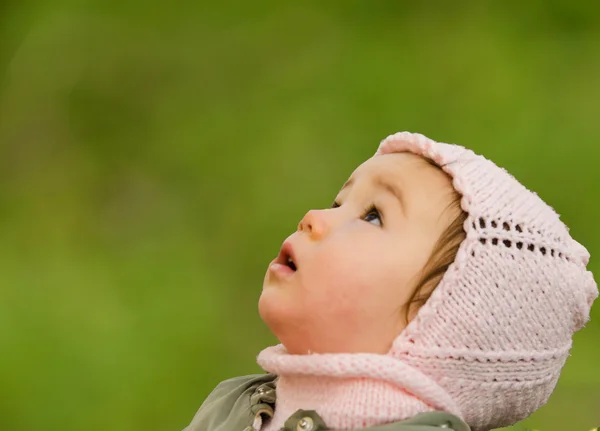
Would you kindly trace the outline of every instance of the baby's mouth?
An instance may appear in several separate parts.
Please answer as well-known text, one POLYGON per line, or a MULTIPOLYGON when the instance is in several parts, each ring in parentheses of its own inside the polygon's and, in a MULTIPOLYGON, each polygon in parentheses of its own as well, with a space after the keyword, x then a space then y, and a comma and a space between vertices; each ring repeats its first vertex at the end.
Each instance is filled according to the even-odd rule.
POLYGON ((291 257, 292 256, 288 256, 287 259, 287 263, 286 263, 288 267, 289 267, 294 271, 298 270, 297 269, 296 266, 291 257))
POLYGON ((285 242, 282 246, 278 257, 276 261, 278 263, 289 268, 294 272, 298 270, 297 263, 293 249, 289 242, 285 242))

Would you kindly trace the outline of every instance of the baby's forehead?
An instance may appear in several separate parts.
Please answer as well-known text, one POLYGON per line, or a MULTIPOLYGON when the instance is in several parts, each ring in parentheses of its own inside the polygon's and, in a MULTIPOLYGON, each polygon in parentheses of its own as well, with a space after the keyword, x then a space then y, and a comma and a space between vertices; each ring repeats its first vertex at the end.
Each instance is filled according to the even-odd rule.
POLYGON ((353 190, 361 195, 370 196, 378 190, 386 190, 399 197, 403 204, 413 207, 429 208, 433 202, 442 206, 447 206, 449 200, 453 198, 455 191, 450 176, 437 166, 424 157, 408 152, 400 152, 374 156, 358 166, 340 190, 340 193, 346 194, 353 190))
POLYGON ((364 180, 380 179, 384 178, 390 181, 400 181, 405 177, 409 177, 417 175, 434 176, 450 180, 448 176, 428 159, 416 154, 408 152, 399 152, 373 156, 368 159, 356 168, 350 177, 348 182, 352 182, 357 179, 364 180))

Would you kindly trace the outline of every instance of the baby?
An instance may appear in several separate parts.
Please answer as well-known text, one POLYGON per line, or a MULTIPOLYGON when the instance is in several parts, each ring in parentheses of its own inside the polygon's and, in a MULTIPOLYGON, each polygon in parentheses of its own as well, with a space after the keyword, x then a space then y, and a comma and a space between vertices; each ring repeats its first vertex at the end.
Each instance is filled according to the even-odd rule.
POLYGON ((546 403, 556 384, 572 343, 572 335, 588 321, 591 306, 599 290, 586 266, 590 257, 586 249, 569 236, 568 229, 550 207, 494 163, 460 146, 438 143, 422 135, 403 132, 385 138, 374 156, 358 167, 341 189, 330 209, 308 211, 267 270, 259 303, 259 314, 282 344, 262 350, 257 361, 268 374, 235 378, 221 383, 203 404, 186 431, 257 431, 376 430, 381 431, 486 430, 516 424, 546 403))

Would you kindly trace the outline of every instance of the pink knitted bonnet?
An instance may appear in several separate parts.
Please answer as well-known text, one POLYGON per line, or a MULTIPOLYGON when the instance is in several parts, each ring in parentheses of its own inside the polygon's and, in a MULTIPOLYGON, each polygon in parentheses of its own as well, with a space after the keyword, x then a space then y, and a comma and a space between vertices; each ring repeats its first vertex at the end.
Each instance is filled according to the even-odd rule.
POLYGON ((585 269, 589 259, 588 251, 572 238, 554 210, 505 171, 490 161, 460 146, 436 142, 422 135, 403 132, 389 136, 382 141, 375 155, 399 152, 410 152, 429 158, 452 177, 455 189, 463 196, 461 204, 468 217, 465 224, 466 238, 461 245, 455 260, 427 302, 396 340, 388 354, 424 374, 446 392, 459 409, 464 420, 474 429, 488 429, 511 425, 525 418, 546 403, 556 384, 572 344, 572 337, 588 320, 592 303, 598 295, 598 289, 591 273, 585 269))

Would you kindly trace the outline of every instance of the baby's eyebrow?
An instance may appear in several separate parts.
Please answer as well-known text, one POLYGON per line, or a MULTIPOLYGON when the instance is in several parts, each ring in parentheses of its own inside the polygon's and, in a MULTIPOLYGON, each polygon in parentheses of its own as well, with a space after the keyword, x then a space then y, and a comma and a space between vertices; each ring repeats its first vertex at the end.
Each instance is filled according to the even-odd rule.
MULTIPOLYGON (((404 196, 399 188, 394 184, 386 181, 385 177, 378 176, 374 180, 374 186, 382 188, 396 197, 400 205, 402 211, 406 216, 406 208, 404 196)), ((354 181, 354 178, 349 178, 340 190, 340 193, 346 188, 352 185, 354 181)))
POLYGON ((396 197, 401 207, 402 211, 406 214, 405 210, 406 208, 404 196, 400 189, 394 184, 387 181, 382 177, 377 177, 374 182, 376 186, 384 189, 396 197))
POLYGON ((354 181, 354 178, 349 178, 344 184, 340 190, 340 192, 344 190, 346 188, 350 186, 351 186, 354 181))

